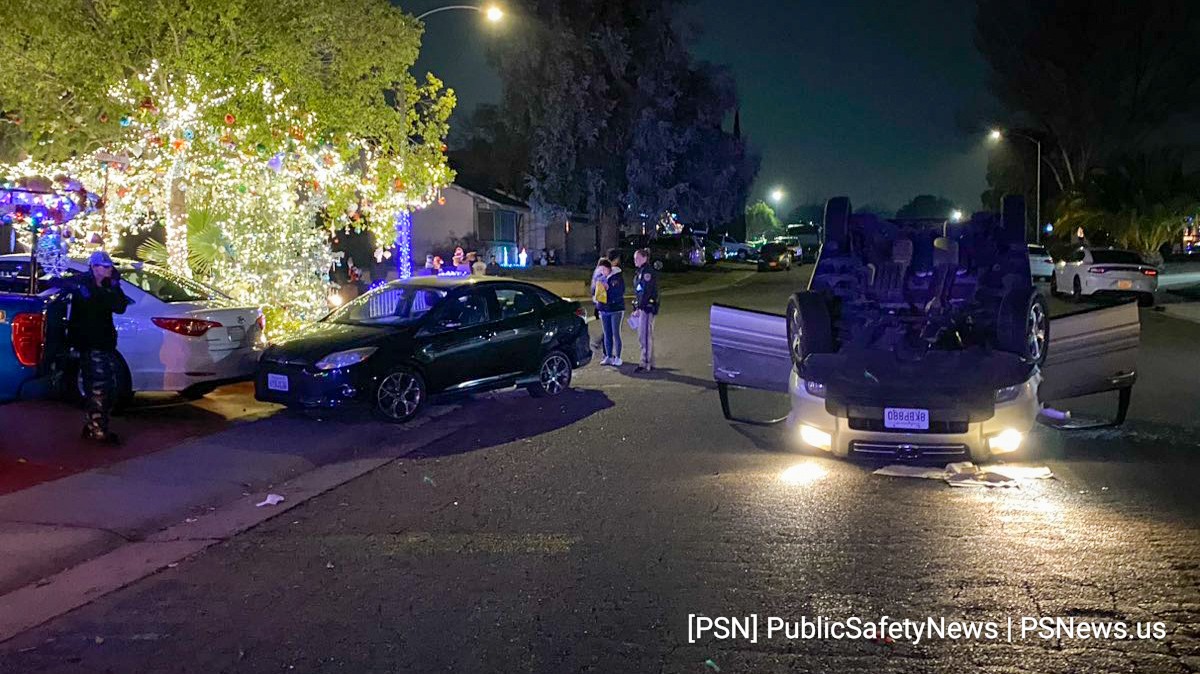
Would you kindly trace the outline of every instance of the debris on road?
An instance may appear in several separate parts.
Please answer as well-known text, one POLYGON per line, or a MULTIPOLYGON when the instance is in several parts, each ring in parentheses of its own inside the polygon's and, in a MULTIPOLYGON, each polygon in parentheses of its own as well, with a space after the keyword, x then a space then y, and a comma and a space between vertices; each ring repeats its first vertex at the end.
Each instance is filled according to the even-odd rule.
POLYGON ((423 483, 433 486, 436 486, 435 482, 430 476, 426 475, 422 478, 423 483))
POLYGON ((721 671, 720 667, 716 664, 714 660, 710 659, 707 659, 704 664, 708 668, 715 672, 719 673, 721 671))
POLYGON ((1053 479, 1054 475, 1048 467, 1001 464, 977 466, 971 462, 958 462, 948 464, 942 468, 906 465, 889 465, 874 471, 874 475, 942 480, 953 487, 1019 487, 1022 480, 1042 479, 1053 479))
POLYGON ((256 504, 256 507, 273 506, 279 504, 285 500, 283 496, 271 493, 267 495, 263 501, 256 504))

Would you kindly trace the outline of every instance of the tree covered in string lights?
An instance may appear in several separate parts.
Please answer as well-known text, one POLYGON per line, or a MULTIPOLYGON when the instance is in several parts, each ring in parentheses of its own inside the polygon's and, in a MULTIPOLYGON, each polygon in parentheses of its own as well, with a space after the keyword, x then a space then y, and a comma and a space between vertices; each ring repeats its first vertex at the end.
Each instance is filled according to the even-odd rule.
POLYGON ((177 0, 11 0, 13 22, 0 35, 0 110, 6 123, 3 146, 17 150, 5 173, 70 173, 106 197, 106 208, 76 228, 102 230, 108 240, 162 223, 169 267, 188 275, 188 212, 199 208, 216 219, 229 255, 211 266, 216 278, 246 285, 245 297, 298 305, 317 299, 330 256, 323 229, 368 229, 382 242, 392 241, 396 214, 428 203, 451 178, 442 145, 455 97, 432 75, 419 84, 409 73, 419 47, 421 25, 383 0, 276 1, 212 0, 200 3, 177 0), (287 295, 289 285, 307 288, 287 295))

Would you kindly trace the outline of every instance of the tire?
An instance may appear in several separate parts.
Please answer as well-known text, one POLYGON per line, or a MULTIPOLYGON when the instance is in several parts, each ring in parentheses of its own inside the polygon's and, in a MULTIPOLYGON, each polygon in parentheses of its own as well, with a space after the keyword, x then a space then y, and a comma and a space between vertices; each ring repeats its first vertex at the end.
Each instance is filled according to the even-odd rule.
POLYGON ((419 373, 406 367, 398 367, 383 375, 375 388, 374 405, 375 412, 383 419, 395 423, 404 423, 415 417, 425 405, 427 394, 426 384, 419 373))
POLYGON ((1023 361, 1041 367, 1045 363, 1050 335, 1050 324, 1048 306, 1044 297, 1036 291, 1014 290, 1004 296, 1000 304, 996 327, 997 348, 1002 351, 1017 354, 1023 361))
POLYGON ((537 372, 538 380, 526 388, 532 397, 538 398, 555 397, 570 388, 572 376, 572 367, 569 359, 563 352, 555 350, 550 352, 543 357, 539 364, 537 372))
POLYGON ((1072 289, 1071 300, 1076 303, 1082 302, 1083 297, 1081 281, 1079 277, 1075 276, 1073 280, 1072 289))
POLYGON ((652 262, 653 268, 657 271, 662 271, 664 267, 664 261, 657 259, 652 262))
POLYGON ((849 198, 844 196, 829 199, 825 206, 823 221, 823 244, 834 243, 841 254, 849 253, 850 240, 849 219, 852 211, 849 198))
POLYGON ((1002 198, 1001 209, 1001 219, 1002 225, 1001 238, 1004 242, 1014 245, 1024 245, 1026 241, 1026 205, 1023 195, 1007 195, 1002 198))
POLYGON ((790 355, 794 366, 799 369, 808 353, 833 353, 835 349, 831 316, 825 300, 818 294, 806 291, 794 294, 789 300, 787 308, 787 332, 790 355))

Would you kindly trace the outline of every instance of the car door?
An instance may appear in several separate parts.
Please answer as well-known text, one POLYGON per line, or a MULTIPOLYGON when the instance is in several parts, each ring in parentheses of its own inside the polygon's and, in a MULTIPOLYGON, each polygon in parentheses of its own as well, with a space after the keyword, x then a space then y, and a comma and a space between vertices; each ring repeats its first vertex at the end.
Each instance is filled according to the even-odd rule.
POLYGON ((540 363, 542 346, 546 331, 541 312, 544 304, 532 289, 524 289, 515 285, 491 285, 490 289, 499 318, 492 340, 501 363, 505 364, 502 374, 516 374, 534 372, 540 363))
POLYGON ((1110 391, 1121 392, 1117 422, 1123 421, 1131 389, 1137 377, 1136 362, 1140 338, 1140 318, 1136 302, 1125 302, 1120 304, 1090 308, 1051 319, 1047 359, 1042 369, 1043 380, 1039 389, 1039 398, 1043 403, 1110 391))
MULTIPOLYGON (((787 337, 786 318, 779 314, 714 304, 710 310, 710 336, 712 352, 713 376, 717 383, 723 415, 728 419, 760 424, 764 421, 736 417, 731 410, 731 392, 740 388, 787 394, 792 367, 787 337)), ((761 414, 760 406, 754 405, 755 412, 761 414)))
POLYGON ((487 294, 474 287, 469 287, 450 294, 437 308, 421 332, 420 338, 422 342, 417 357, 424 368, 428 386, 431 391, 466 389, 495 376, 504 365, 499 358, 492 340, 497 325, 487 294))

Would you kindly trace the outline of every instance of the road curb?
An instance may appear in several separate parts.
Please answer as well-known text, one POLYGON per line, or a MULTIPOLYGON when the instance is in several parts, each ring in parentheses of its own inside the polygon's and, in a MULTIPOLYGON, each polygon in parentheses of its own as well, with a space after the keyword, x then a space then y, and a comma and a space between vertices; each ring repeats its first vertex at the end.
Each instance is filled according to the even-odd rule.
POLYGON ((422 418, 415 427, 409 425, 408 430, 437 429, 412 441, 378 447, 367 455, 322 465, 270 486, 270 492, 284 495, 285 500, 276 506, 256 507, 266 494, 262 491, 242 496, 214 507, 206 513, 163 527, 139 540, 122 543, 101 554, 29 583, 0 596, 0 643, 177 563, 186 558, 282 514, 328 491, 385 466, 451 435, 476 422, 474 418, 452 419, 449 423, 431 424, 459 408, 456 404, 439 407, 436 414, 422 418))

